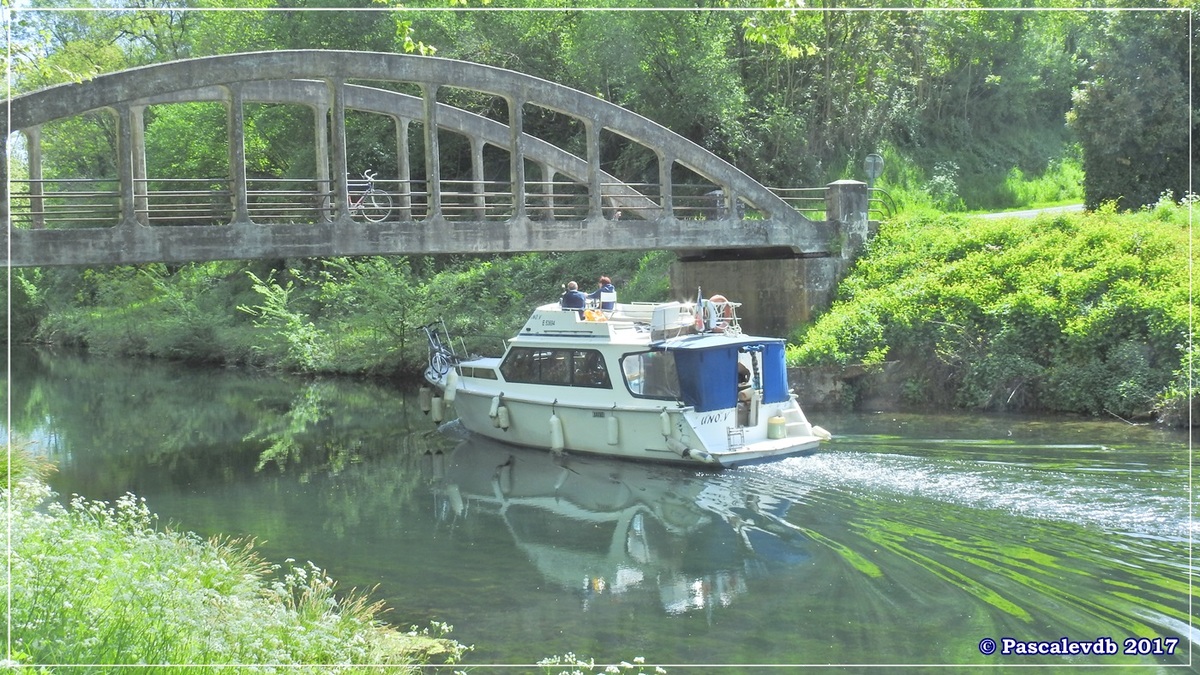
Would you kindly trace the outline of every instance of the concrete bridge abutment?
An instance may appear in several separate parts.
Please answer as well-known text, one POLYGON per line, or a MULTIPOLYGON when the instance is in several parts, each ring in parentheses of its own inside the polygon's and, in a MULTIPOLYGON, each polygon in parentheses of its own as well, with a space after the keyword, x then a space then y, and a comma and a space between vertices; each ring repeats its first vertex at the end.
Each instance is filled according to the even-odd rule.
POLYGON ((781 337, 786 337, 797 327, 810 321, 832 303, 838 285, 877 228, 877 223, 869 220, 869 192, 867 184, 857 181, 843 180, 828 184, 826 195, 826 223, 833 228, 831 250, 825 254, 795 254, 788 249, 770 248, 707 251, 704 257, 681 258, 671 266, 670 281, 673 296, 683 299, 695 298, 698 287, 706 298, 719 294, 741 304, 738 314, 744 329, 751 333, 781 337))

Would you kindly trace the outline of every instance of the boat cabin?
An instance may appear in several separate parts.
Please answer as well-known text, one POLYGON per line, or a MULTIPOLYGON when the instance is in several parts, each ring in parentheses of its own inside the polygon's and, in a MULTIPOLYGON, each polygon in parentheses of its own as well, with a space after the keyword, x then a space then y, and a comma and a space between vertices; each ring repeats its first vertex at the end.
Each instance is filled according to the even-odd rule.
POLYGON ((740 391, 761 390, 763 404, 789 400, 783 339, 744 336, 735 330, 715 332, 708 325, 699 323, 691 306, 678 303, 623 304, 609 314, 585 314, 548 305, 537 309, 511 343, 497 369, 505 382, 600 389, 623 387, 635 398, 676 402, 701 412, 737 407, 740 391))

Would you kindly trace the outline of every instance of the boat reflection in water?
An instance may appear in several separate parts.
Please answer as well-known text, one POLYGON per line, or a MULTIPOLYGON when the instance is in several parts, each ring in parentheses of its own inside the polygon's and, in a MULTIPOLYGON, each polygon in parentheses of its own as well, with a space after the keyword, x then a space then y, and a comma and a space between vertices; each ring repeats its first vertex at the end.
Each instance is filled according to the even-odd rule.
POLYGON ((512 446, 471 434, 446 456, 437 453, 427 456, 437 501, 437 519, 450 524, 487 514, 501 518, 519 548, 547 580, 566 590, 580 592, 584 609, 601 597, 656 590, 663 609, 671 615, 729 605, 747 590, 746 582, 778 565, 793 566, 809 559, 808 538, 784 518, 792 502, 750 493, 728 474, 700 473, 676 466, 635 463, 600 457, 553 453, 512 446))

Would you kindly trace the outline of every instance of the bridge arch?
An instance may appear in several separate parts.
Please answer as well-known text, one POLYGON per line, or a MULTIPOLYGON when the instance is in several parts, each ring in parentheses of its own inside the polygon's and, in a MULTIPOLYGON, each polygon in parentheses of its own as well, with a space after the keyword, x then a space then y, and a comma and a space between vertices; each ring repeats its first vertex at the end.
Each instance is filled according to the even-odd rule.
MULTIPOLYGON (((25 131, 34 141, 42 124, 97 110, 112 110, 117 120, 119 222, 115 227, 67 229, 8 228, 13 265, 81 264, 258 257, 529 250, 630 249, 779 248, 802 254, 828 254, 829 230, 799 214, 757 181, 708 151, 644 117, 587 94, 531 76, 479 64, 415 55, 299 50, 226 55, 141 67, 27 94, 10 100, 9 131, 25 131), (144 189, 144 143, 139 143, 140 112, 150 104, 217 100, 228 106, 232 216, 228 227, 194 226, 146 227, 144 189), (326 182, 339 211, 330 221, 307 224, 256 223, 250 215, 245 160, 243 106, 249 101, 298 103, 312 107, 322 119, 328 110, 329 130, 317 133, 316 154, 329 156, 317 166, 334 167, 326 182), (420 220, 402 206, 385 223, 352 223, 348 210, 346 109, 389 115, 405 130, 409 121, 420 121, 424 135, 427 211, 420 220), (476 147, 488 143, 509 152, 511 207, 503 222, 450 218, 443 207, 438 129, 464 134, 476 147), (531 196, 525 176, 525 160, 583 185, 586 196, 585 212, 566 218, 531 219, 527 204, 531 196), (615 133, 651 150, 658 159, 659 184, 647 193, 601 171, 600 132, 615 133), (677 164, 719 187, 726 204, 746 208, 725 208, 717 218, 699 221, 680 216, 671 171, 677 164), (579 157, 524 132, 524 106, 539 106, 579 121, 585 129, 587 156, 579 157), (508 109, 506 124, 437 102, 439 89, 449 87, 480 92, 503 99, 508 109), (416 84, 421 94, 418 98, 383 88, 398 83, 416 84), (614 221, 605 202, 638 217, 636 221, 614 221)), ((39 176, 33 176, 25 200, 30 215, 37 212, 39 176)))

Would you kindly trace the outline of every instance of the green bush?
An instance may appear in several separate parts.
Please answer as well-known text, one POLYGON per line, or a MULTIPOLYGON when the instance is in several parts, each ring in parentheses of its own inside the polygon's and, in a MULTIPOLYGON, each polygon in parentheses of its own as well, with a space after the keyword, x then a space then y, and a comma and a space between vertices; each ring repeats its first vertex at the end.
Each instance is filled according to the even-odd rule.
POLYGON ((336 583, 315 566, 289 563, 285 570, 265 562, 253 552, 253 542, 203 540, 192 534, 161 529, 143 501, 129 494, 112 504, 75 497, 67 507, 54 500, 55 495, 28 470, 7 490, 0 490, 0 500, 10 515, 9 564, 0 571, 14 598, 8 619, 14 665, 81 664, 100 670, 115 664, 152 664, 161 673, 271 672, 292 664, 318 665, 364 672, 417 672, 414 665, 435 657, 452 663, 465 648, 437 636, 397 633, 376 618, 383 607, 358 593, 336 593, 336 583))
POLYGON ((841 364, 899 359, 918 365, 913 372, 935 373, 946 385, 939 403, 978 409, 1029 409, 1126 415, 1145 414, 1179 376, 1188 327, 1187 208, 1168 197, 1136 214, 1118 215, 1111 209, 1085 214, 990 220, 951 216, 914 216, 887 223, 842 284, 833 308, 798 335, 788 354, 793 364, 841 364))

